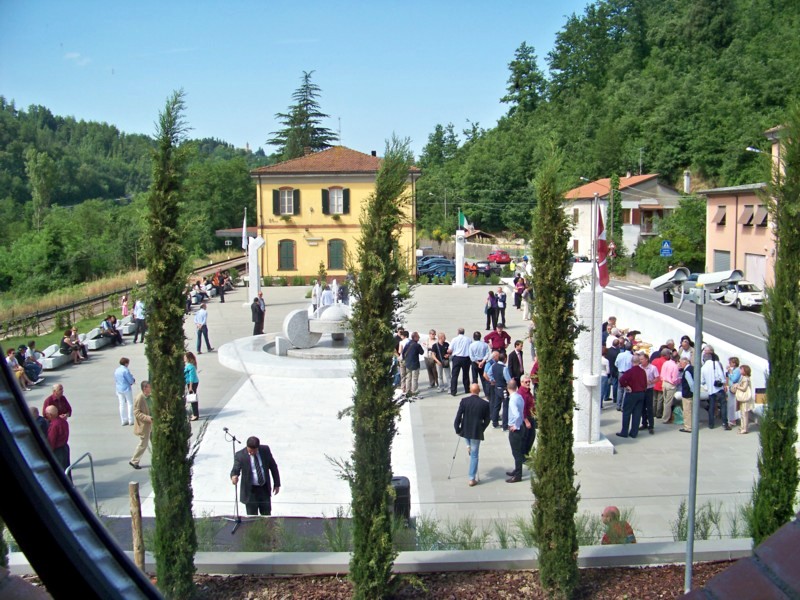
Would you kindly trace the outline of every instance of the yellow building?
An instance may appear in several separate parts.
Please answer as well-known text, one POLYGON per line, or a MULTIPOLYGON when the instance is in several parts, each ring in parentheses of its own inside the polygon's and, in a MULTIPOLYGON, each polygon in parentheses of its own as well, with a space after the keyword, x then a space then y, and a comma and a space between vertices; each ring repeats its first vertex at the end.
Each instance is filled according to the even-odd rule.
MULTIPOLYGON (((253 170, 250 175, 257 181, 257 232, 266 242, 261 251, 259 262, 262 275, 290 277, 303 276, 307 281, 318 274, 320 262, 324 264, 330 278, 343 279, 346 274, 346 253, 355 253, 360 228, 359 219, 363 205, 374 191, 377 173, 381 162, 374 151, 370 156, 339 145, 291 160, 253 170)), ((420 173, 415 166, 409 170, 407 194, 411 201, 406 207, 407 223, 403 225, 400 246, 408 258, 408 267, 413 273, 415 256, 415 233, 414 202, 417 179, 420 173)))

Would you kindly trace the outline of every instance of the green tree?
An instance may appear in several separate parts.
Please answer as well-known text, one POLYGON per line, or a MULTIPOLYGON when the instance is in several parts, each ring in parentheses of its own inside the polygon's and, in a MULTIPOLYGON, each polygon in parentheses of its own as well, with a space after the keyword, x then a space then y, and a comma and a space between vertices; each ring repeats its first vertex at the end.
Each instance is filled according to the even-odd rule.
POLYGON ((153 464, 151 475, 155 500, 156 526, 154 544, 159 588, 171 599, 184 599, 193 596, 194 556, 197 544, 192 513, 191 460, 189 456, 190 427, 186 417, 183 395, 184 383, 182 374, 184 346, 183 320, 184 316, 183 295, 188 270, 179 222, 179 212, 186 157, 182 144, 187 127, 183 117, 185 107, 183 91, 171 94, 159 118, 156 138, 157 146, 153 155, 153 180, 148 200, 146 260, 148 265, 148 344, 146 348, 153 390, 154 412, 152 436, 153 464))
POLYGON ((396 401, 389 371, 392 361, 395 318, 403 298, 397 293, 400 282, 407 279, 406 262, 399 244, 401 229, 405 221, 404 208, 410 200, 405 194, 411 158, 408 142, 395 139, 389 142, 377 177, 375 191, 369 198, 361 216, 361 234, 357 244, 355 289, 358 300, 353 310, 352 346, 355 387, 352 423, 354 443, 350 481, 352 497, 354 550, 351 561, 350 576, 354 585, 354 599, 385 599, 393 588, 392 565, 397 552, 392 546, 391 481, 391 448, 396 432, 396 422, 402 401, 396 401))
POLYGON ((652 277, 665 273, 669 265, 682 265, 693 271, 703 271, 705 263, 705 238, 706 204, 705 199, 687 195, 681 199, 678 207, 655 225, 657 235, 650 238, 638 245, 636 249, 635 264, 636 270, 652 277), (660 255, 661 244, 663 240, 670 240, 673 251, 673 256, 667 259, 660 255))
POLYGON ((609 217, 611 233, 610 241, 614 241, 617 245, 621 244, 623 239, 622 220, 622 196, 619 189, 620 181, 618 174, 614 173, 610 178, 610 217, 609 217))
POLYGON ((537 63, 537 58, 534 48, 523 42, 516 51, 514 60, 510 62, 508 67, 510 72, 508 81, 507 94, 499 101, 511 104, 509 116, 516 111, 533 112, 544 99, 546 87, 546 80, 537 63))
POLYGON ((294 102, 286 113, 276 113, 275 118, 284 125, 283 129, 272 133, 273 137, 266 142, 278 147, 277 153, 281 155, 282 161, 303 156, 306 147, 316 151, 330 147, 332 142, 336 141, 337 137, 331 130, 321 125, 322 120, 330 116, 322 113, 318 100, 322 89, 311 81, 311 77, 314 71, 307 72, 303 71, 301 86, 291 95, 294 102))
POLYGON ((32 200, 33 218, 33 226, 38 231, 41 227, 45 213, 49 208, 52 201, 56 174, 55 163, 46 152, 39 152, 33 148, 29 148, 25 154, 25 168, 30 184, 32 200))
POLYGON ((570 280, 570 223, 563 210, 564 196, 562 177, 563 160, 556 148, 541 167, 534 182, 537 198, 533 221, 531 259, 534 266, 533 285, 536 298, 534 315, 539 363, 539 383, 537 399, 538 444, 533 454, 531 487, 535 498, 533 513, 542 584, 552 598, 572 598, 578 585, 577 553, 578 549, 574 518, 577 510, 578 490, 574 484, 574 465, 572 424, 574 405, 572 380, 573 376, 574 344, 579 331, 574 312, 575 290, 570 280))
POLYGON ((798 486, 798 458, 796 453, 798 408, 798 376, 800 372, 800 264, 800 143, 800 104, 795 103, 789 112, 787 124, 783 132, 781 160, 784 172, 774 169, 770 190, 771 196, 763 199, 769 208, 774 226, 776 253, 774 286, 768 290, 764 313, 768 334, 767 351, 769 362, 769 374, 767 382, 767 408, 760 433, 761 451, 758 458, 759 478, 755 486, 752 529, 755 543, 759 544, 791 519, 798 486))

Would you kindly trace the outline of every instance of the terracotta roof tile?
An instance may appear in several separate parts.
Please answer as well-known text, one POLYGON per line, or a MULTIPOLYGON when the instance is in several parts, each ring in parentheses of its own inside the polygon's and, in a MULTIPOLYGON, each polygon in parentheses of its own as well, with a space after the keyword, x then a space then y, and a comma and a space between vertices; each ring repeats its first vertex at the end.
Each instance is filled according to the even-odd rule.
MULTIPOLYGON (((571 190, 565 194, 565 199, 593 199, 595 192, 601 197, 607 196, 610 191, 610 178, 603 178, 585 184, 571 190)), ((620 177, 619 189, 623 190, 654 178, 658 178, 658 174, 646 174, 644 175, 636 175, 629 177, 620 177)))
MULTIPOLYGON (((377 173, 382 162, 381 158, 360 152, 341 146, 334 146, 324 150, 272 165, 261 167, 251 171, 251 175, 275 175, 308 174, 355 173, 377 173)), ((413 167, 409 171, 419 172, 419 168, 413 167)))

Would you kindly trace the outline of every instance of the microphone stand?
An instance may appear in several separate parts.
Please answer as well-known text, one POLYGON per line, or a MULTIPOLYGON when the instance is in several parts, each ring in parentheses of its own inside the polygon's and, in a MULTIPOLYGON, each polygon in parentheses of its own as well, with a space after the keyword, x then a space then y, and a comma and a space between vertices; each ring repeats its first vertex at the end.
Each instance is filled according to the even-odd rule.
MULTIPOLYGON (((242 522, 238 506, 239 503, 238 498, 238 485, 234 485, 234 518, 227 517, 223 517, 223 520, 233 522, 234 524, 231 535, 235 534, 236 531, 242 522)), ((232 451, 235 462, 236 448, 237 443, 241 445, 241 441, 236 438, 233 434, 229 432, 228 428, 224 427, 223 429, 226 440, 230 441, 232 445, 232 451)))

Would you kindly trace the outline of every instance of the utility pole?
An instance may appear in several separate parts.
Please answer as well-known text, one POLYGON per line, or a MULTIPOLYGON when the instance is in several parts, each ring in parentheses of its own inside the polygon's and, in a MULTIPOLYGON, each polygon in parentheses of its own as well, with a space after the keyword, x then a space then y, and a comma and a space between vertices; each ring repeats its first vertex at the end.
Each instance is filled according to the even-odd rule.
POLYGON ((642 175, 643 171, 642 165, 643 163, 643 152, 644 148, 642 147, 640 148, 639 149, 639 175, 642 175))

